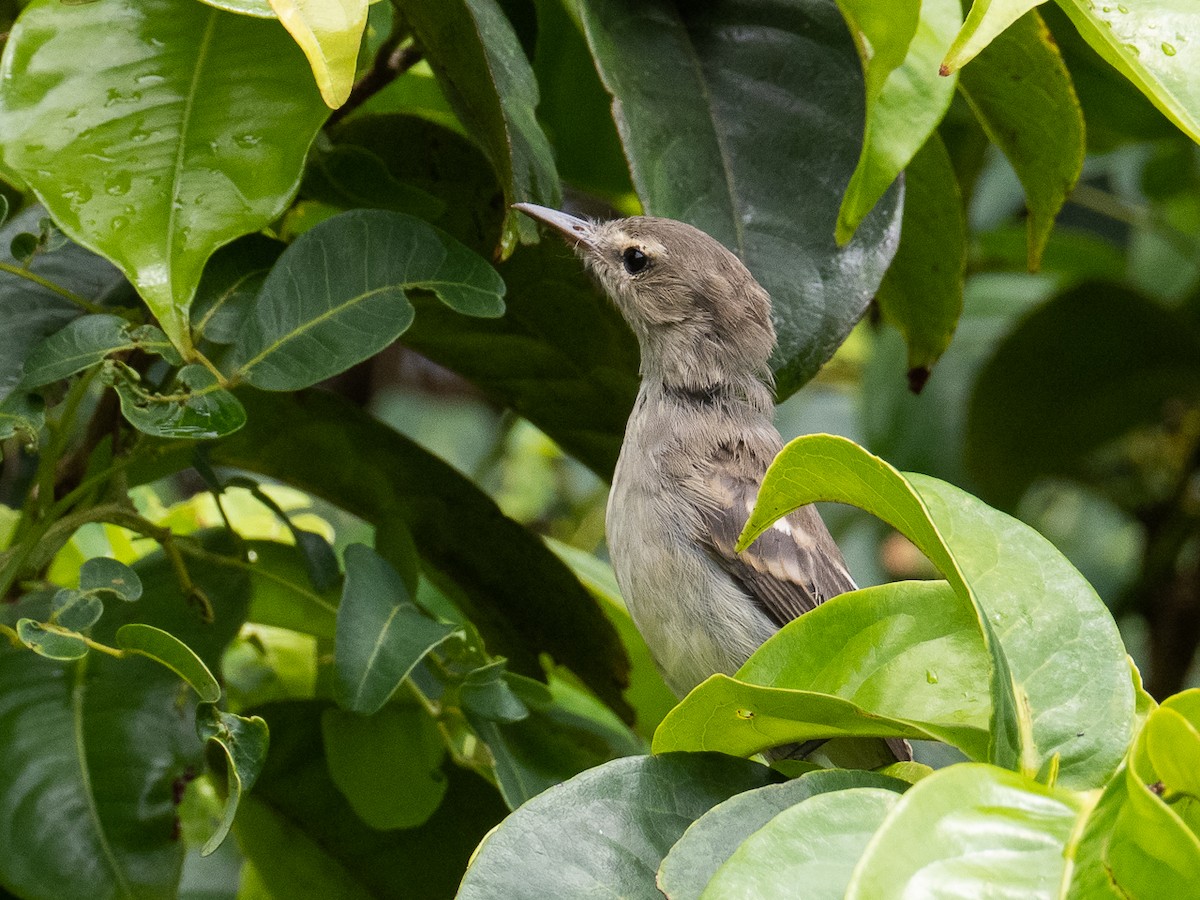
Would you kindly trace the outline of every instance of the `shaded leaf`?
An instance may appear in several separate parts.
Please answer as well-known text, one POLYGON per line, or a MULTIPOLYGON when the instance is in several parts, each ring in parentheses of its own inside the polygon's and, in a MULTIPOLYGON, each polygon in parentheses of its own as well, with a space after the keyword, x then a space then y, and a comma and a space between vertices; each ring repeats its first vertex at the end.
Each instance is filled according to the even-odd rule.
POLYGON ((245 409, 233 394, 220 387, 214 375, 202 365, 194 364, 185 367, 178 372, 167 394, 149 391, 134 380, 135 374, 125 368, 117 371, 115 385, 124 417, 139 430, 155 437, 211 440, 238 431, 246 422, 245 409))
POLYGON ((412 322, 413 310, 405 294, 414 287, 434 291, 449 307, 469 315, 496 316, 503 312, 504 283, 487 262, 447 235, 416 218, 386 211, 358 210, 342 214, 307 231, 285 251, 268 276, 234 343, 229 364, 233 377, 267 390, 293 390, 305 387, 345 370, 391 343, 412 322))
POLYGON ((704 230, 739 255, 771 295, 779 344, 773 360, 779 397, 789 396, 831 356, 866 308, 894 252, 899 232, 899 189, 887 193, 847 246, 839 249, 833 236, 838 210, 861 146, 865 95, 861 65, 847 26, 833 3, 779 1, 681 5, 665 0, 633 4, 625 0, 585 0, 580 6, 588 40, 606 88, 614 96, 613 109, 638 194, 648 213, 684 220, 704 230))
POLYGON ((182 350, 189 349, 188 309, 205 261, 218 246, 268 223, 281 212, 295 190, 307 147, 329 111, 320 100, 303 56, 279 24, 226 13, 190 0, 114 0, 67 7, 53 0, 39 0, 23 10, 6 45, 1 70, 8 87, 0 97, 0 124, 6 163, 23 176, 68 236, 114 261, 135 284, 171 341, 182 350))
POLYGON ((339 705, 348 710, 368 715, 378 711, 421 659, 458 630, 455 626, 435 621, 424 614, 412 603, 402 580, 393 568, 369 547, 354 543, 345 552, 346 576, 341 603, 338 609, 335 657, 335 692, 339 705))
POLYGON ((212 673, 195 652, 171 633, 150 625, 132 622, 119 628, 116 633, 117 645, 128 653, 136 653, 150 658, 172 670, 193 688, 202 701, 213 704, 221 697, 221 689, 212 673))
POLYGON ((763 644, 732 679, 719 674, 703 682, 669 713, 655 734, 654 750, 716 750, 744 756, 780 744, 850 735, 933 739, 948 742, 975 759, 987 759, 991 713, 990 662, 974 612, 943 582, 907 582, 874 587, 836 596, 787 625, 763 644))
POLYGON ((45 426, 45 401, 39 396, 18 391, 8 395, 0 403, 0 441, 17 436, 26 445, 36 445, 40 431, 45 426))
POLYGON ((1084 119, 1069 73, 1056 44, 1036 11, 1030 11, 994 40, 960 76, 959 87, 991 142, 1002 150, 1022 182, 1029 211, 1027 226, 1028 268, 1037 271, 1058 211, 1080 176, 1086 149, 1084 119))
POLYGON ((54 625, 47 625, 28 618, 22 618, 16 622, 16 632, 22 643, 39 655, 56 661, 69 661, 85 657, 88 652, 88 647, 82 636, 68 629, 54 625))
POLYGON ((94 557, 84 562, 79 573, 79 591, 104 593, 128 602, 139 601, 143 591, 142 583, 135 570, 117 560, 106 557, 94 557))
POLYGON ((797 884, 805 885, 805 898, 843 900, 854 869, 868 842, 901 798, 890 790, 873 787, 852 787, 839 791, 822 793, 780 813, 747 839, 717 871, 702 896, 708 898, 739 896, 780 896, 797 884))
POLYGON ((741 791, 760 787, 772 780, 772 772, 759 764, 713 754, 673 754, 664 756, 622 758, 584 772, 557 789, 540 794, 513 813, 480 844, 463 879, 458 896, 461 900, 490 900, 500 897, 522 900, 594 895, 597 891, 627 897, 653 897, 655 872, 663 857, 692 821, 720 802, 741 791), (537 845, 539 853, 531 856, 528 847, 537 845))
POLYGON ((330 777, 360 819, 373 829, 382 830, 419 827, 438 810, 450 784, 442 768, 446 754, 444 742, 435 721, 416 705, 389 704, 371 716, 363 716, 328 707, 321 713, 321 731, 330 777))
POLYGON ((245 717, 221 711, 209 702, 197 707, 196 720, 196 734, 206 745, 219 747, 224 761, 224 779, 226 783, 226 796, 223 816, 217 829, 201 850, 202 856, 208 856, 220 846, 230 831, 243 794, 252 788, 260 773, 268 755, 269 733, 265 720, 257 716, 245 717))
POLYGON ((1047 788, 1017 774, 981 764, 962 764, 944 768, 909 788, 870 842, 844 896, 850 900, 876 900, 924 891, 930 883, 953 884, 962 897, 1001 893, 1030 898, 1058 898, 1067 861, 1065 855, 1077 823, 1086 810, 1079 794, 1047 788))
POLYGON ((1200 398, 1200 334, 1187 318, 1118 285, 1093 282, 1075 287, 1032 312, 1001 342, 976 379, 967 424, 966 460, 985 498, 1011 509, 1038 475, 1078 476, 1086 471, 1087 455, 1136 427, 1160 420, 1169 403, 1200 398))
MULTIPOLYGON (((664 859, 659 869, 657 884, 671 900, 696 900, 715 873, 743 842, 782 812, 813 796, 855 788, 881 788, 900 793, 908 787, 905 783, 876 773, 839 770, 825 770, 810 773, 782 784, 769 785, 737 794, 715 806, 691 824, 664 859)), ((823 847, 823 841, 814 845, 823 847)))
POLYGON ((367 21, 368 0, 270 0, 270 7, 307 56, 325 104, 332 108, 338 108, 348 99, 355 77, 359 47, 367 21))
POLYGON ((422 826, 380 832, 369 827, 357 815, 330 778, 321 725, 324 703, 307 702, 270 705, 257 710, 270 725, 271 746, 266 765, 251 795, 244 797, 234 830, 241 849, 273 897, 315 897, 376 898, 383 900, 453 896, 472 850, 487 831, 503 817, 505 810, 494 787, 473 772, 448 763, 443 770, 448 783, 443 803, 422 826))
POLYGON ((26 359, 21 387, 35 388, 69 376, 102 362, 109 355, 122 350, 140 349, 168 357, 177 365, 181 361, 163 332, 154 326, 136 326, 117 316, 106 314, 92 314, 76 319, 41 342, 26 359))
POLYGON ((865 29, 857 42, 865 70, 867 111, 862 153, 841 203, 836 231, 839 244, 850 240, 862 219, 867 215, 932 134, 946 112, 954 92, 954 80, 939 76, 938 66, 962 20, 959 0, 907 0, 903 3, 881 5, 859 0, 840 0, 852 28, 870 23, 877 27, 865 29), (849 15, 851 6, 860 14, 849 15))
POLYGON ((472 713, 490 721, 510 723, 519 721, 529 716, 530 710, 509 685, 505 677, 505 662, 499 661, 470 672, 464 679, 459 689, 459 696, 464 707, 472 713))
POLYGON ((907 167, 903 225, 899 248, 875 296, 883 318, 902 332, 908 348, 907 361, 910 387, 919 392, 933 365, 949 345, 962 310, 967 246, 967 232, 963 202, 947 150, 937 134, 933 134, 907 167))
POLYGON ((338 206, 389 210, 406 214, 434 222, 446 212, 446 205, 436 197, 422 189, 393 176, 382 158, 360 146, 336 146, 311 156, 303 187, 304 194, 338 206))
MULTIPOLYGON (((486 153, 504 189, 506 209, 517 201, 530 201, 558 208, 560 196, 553 151, 534 114, 540 97, 532 69, 505 14, 494 0, 404 0, 399 9, 427 56, 445 94, 461 121, 486 153)), ((509 208, 506 216, 500 256, 507 256, 519 238, 524 244, 538 241, 536 224, 509 208)))
POLYGON ((1134 699, 1121 639, 1107 609, 1086 581, 1053 546, 1032 529, 951 486, 927 476, 900 473, 846 439, 820 435, 791 441, 766 473, 757 504, 738 543, 743 548, 780 516, 815 500, 848 502, 874 513, 904 534, 937 566, 964 603, 971 603, 992 662, 991 761, 1033 777, 1056 754, 1061 761, 1060 780, 1064 786, 1092 787, 1109 779, 1124 753, 1132 731, 1134 699))
POLYGON ((229 344, 235 341, 268 273, 287 245, 279 241, 257 233, 239 239, 217 250, 206 263, 191 310, 192 328, 196 338, 219 344, 229 344))
POLYGON ((52 612, 51 621, 60 627, 75 632, 84 631, 92 626, 100 619, 104 608, 102 600, 96 596, 66 589, 58 591, 52 603, 52 612))

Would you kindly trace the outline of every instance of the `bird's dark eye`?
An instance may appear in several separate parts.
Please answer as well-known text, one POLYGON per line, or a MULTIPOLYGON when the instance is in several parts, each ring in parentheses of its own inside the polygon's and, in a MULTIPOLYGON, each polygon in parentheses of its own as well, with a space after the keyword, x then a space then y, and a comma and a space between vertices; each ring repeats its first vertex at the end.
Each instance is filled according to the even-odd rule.
POLYGON ((633 247, 626 248, 622 255, 622 259, 624 267, 629 274, 634 275, 638 274, 646 268, 649 262, 649 256, 639 248, 633 247))

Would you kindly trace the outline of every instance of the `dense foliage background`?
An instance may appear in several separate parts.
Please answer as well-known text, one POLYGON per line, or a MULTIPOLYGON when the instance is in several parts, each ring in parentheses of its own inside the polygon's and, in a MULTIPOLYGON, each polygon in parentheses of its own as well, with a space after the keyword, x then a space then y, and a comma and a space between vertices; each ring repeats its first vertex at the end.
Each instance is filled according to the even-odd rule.
POLYGON ((986 882, 1027 897, 1200 895, 1200 404, 1200 13, 1189 0, 1132 3, 898 0, 640 0, 7 0, 0 77, 0 597, 0 890, 21 897, 404 897, 731 896, 885 897, 927 883, 976 897, 986 882), (604 217, 645 211, 691 221, 735 249, 773 296, 780 343, 774 360, 783 433, 832 432, 791 445, 774 469, 746 537, 795 505, 833 499, 827 517, 864 589, 829 603, 783 631, 734 678, 714 678, 676 706, 624 611, 603 551, 603 497, 638 381, 634 338, 564 247, 508 208, 521 199, 604 217), (918 740, 918 764, 871 772, 870 743, 835 740, 811 766, 734 759, 792 739, 897 736, 918 740))

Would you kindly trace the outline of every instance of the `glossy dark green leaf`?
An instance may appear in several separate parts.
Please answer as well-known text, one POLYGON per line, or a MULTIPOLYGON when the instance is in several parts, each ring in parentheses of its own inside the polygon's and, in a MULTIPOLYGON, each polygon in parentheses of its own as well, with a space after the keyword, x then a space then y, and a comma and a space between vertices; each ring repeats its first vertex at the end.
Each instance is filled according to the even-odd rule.
POLYGON ((851 735, 912 737, 947 741, 974 759, 987 759, 991 713, 990 660, 974 612, 943 582, 905 582, 868 588, 835 597, 784 627, 753 654, 734 679, 717 674, 700 685, 669 713, 654 736, 654 750, 718 750, 735 755, 747 755, 780 744, 851 735))
POLYGON ((942 769, 910 788, 870 842, 844 896, 849 900, 874 900, 925 891, 930 884, 952 884, 960 896, 1006 895, 1033 898, 1059 898, 1067 864, 1066 849, 1087 809, 1080 794, 1048 788, 1018 774, 982 764, 960 764, 942 769))
POLYGON ((904 534, 935 564, 963 602, 971 604, 992 661, 989 759, 1033 778, 1056 755, 1061 763, 1059 782, 1068 787, 1094 787, 1107 781, 1122 758, 1132 733, 1135 703, 1124 648, 1110 613, 1088 583, 1050 543, 1030 528, 942 481, 911 473, 903 475, 845 438, 817 435, 791 441, 768 470, 756 506, 738 544, 746 546, 780 516, 815 500, 848 502, 874 513, 904 534), (1061 721, 1073 722, 1064 731, 1061 721))
POLYGON ((760 787, 772 781, 772 772, 759 764, 713 754, 672 754, 664 756, 623 758, 587 771, 555 790, 542 793, 516 811, 480 845, 463 880, 458 896, 462 900, 493 900, 499 896, 515 900, 594 896, 598 891, 625 897, 656 898, 655 873, 662 859, 690 823, 717 804, 742 791, 760 787), (530 845, 540 848, 536 856, 529 853, 530 845))
POLYGON ((882 317, 901 331, 908 347, 907 363, 910 385, 919 392, 933 365, 949 345, 962 310, 967 246, 967 233, 963 203, 948 154, 939 136, 935 133, 910 162, 905 175, 906 194, 900 245, 876 295, 882 317))
POLYGON ((209 440, 233 433, 245 424, 246 414, 241 404, 233 394, 219 386, 213 374, 202 365, 194 364, 180 369, 167 393, 149 391, 133 380, 126 369, 117 374, 115 384, 124 417, 139 430, 155 437, 209 440))
POLYGON ((0 402, 0 440, 6 440, 16 436, 26 445, 36 445, 40 431, 45 426, 45 401, 39 396, 18 391, 10 394, 0 402))
POLYGON ((106 557, 93 557, 82 565, 79 575, 79 591, 104 593, 128 602, 138 601, 142 595, 143 587, 136 571, 117 560, 106 557))
POLYGON ((203 702, 214 703, 221 698, 221 689, 216 679, 201 659, 186 644, 170 633, 156 627, 139 623, 130 623, 119 628, 116 633, 117 645, 126 652, 143 655, 169 668, 192 687, 203 702))
MULTIPOLYGON (((504 188, 506 208, 516 201, 530 201, 557 208, 560 197, 553 152, 534 114, 539 101, 538 85, 532 69, 507 18, 495 0, 404 0, 399 9, 427 56, 445 95, 468 131, 483 148, 504 188)), ((502 255, 506 257, 518 240, 528 243, 537 241, 536 225, 511 209, 506 216, 502 255)))
POLYGON ((955 79, 940 76, 938 67, 962 21, 961 8, 957 0, 922 0, 882 5, 866 0, 838 0, 852 30, 862 32, 856 41, 863 61, 867 109, 863 150, 840 207, 836 231, 840 242, 848 241, 861 221, 926 142, 946 112, 954 92, 955 79))
POLYGON ((309 162, 303 189, 306 195, 345 207, 380 209, 403 213, 433 222, 445 213, 446 205, 440 199, 420 188, 393 177, 383 159, 368 149, 352 145, 336 145, 326 151, 315 154, 309 162))
MULTIPOLYGON (((671 900, 697 900, 715 873, 743 842, 782 812, 818 794, 862 787, 880 788, 900 793, 909 786, 903 782, 874 772, 834 770, 812 772, 782 784, 770 785, 737 794, 715 806, 691 824, 663 860, 658 873, 658 885, 671 900)), ((825 841, 816 834, 806 834, 814 847, 824 847, 825 841)))
POLYGON ((272 896, 300 898, 335 897, 399 900, 453 897, 470 854, 483 835, 503 817, 505 810, 494 787, 467 769, 448 763, 443 770, 448 786, 439 809, 421 826, 385 831, 372 829, 361 820, 331 779, 321 726, 324 703, 310 702, 272 705, 255 710, 269 723, 272 749, 253 793, 244 797, 234 829, 241 849, 272 896))
POLYGON ((350 711, 368 715, 378 711, 422 657, 457 631, 455 626, 432 620, 412 603, 402 580, 396 571, 372 549, 355 543, 345 551, 346 577, 338 613, 335 658, 335 692, 339 705, 350 711))
POLYGON ((853 787, 841 791, 821 793, 781 813, 748 838, 716 872, 702 896, 711 899, 738 896, 780 896, 796 884, 805 885, 805 896, 818 900, 842 900, 856 865, 876 831, 899 802, 899 795, 889 790, 873 787, 853 787))
POLYGON ((137 327, 117 316, 106 314, 93 314, 76 319, 41 342, 26 359, 21 387, 35 388, 69 376, 99 363, 112 353, 125 350, 139 349, 169 357, 177 364, 181 361, 163 332, 154 326, 137 327))
MULTIPOLYGON (((83 309, 62 295, 63 291, 91 302, 100 301, 125 282, 123 276, 104 259, 72 242, 67 242, 56 250, 36 254, 28 271, 45 282, 37 283, 10 271, 0 271, 0 334, 4 334, 4 352, 0 354, 0 399, 6 397, 21 379, 26 357, 44 338, 59 330, 73 319, 83 314, 83 309)), ((14 216, 0 231, 0 264, 23 268, 11 254, 9 245, 15 235, 37 227, 37 223, 46 213, 42 207, 34 206, 14 216)))
POLYGON ((296 188, 307 147, 327 114, 302 54, 279 23, 234 15, 188 0, 120 0, 65 6, 53 0, 39 0, 26 8, 14 26, 0 65, 9 88, 0 97, 0 124, 6 163, 24 176, 68 236, 110 258, 131 278, 170 338, 182 350, 189 348, 188 310, 206 259, 223 243, 264 226, 281 212, 296 188))
POLYGON ((218 848, 230 831, 242 796, 252 788, 260 773, 267 757, 269 742, 269 732, 265 721, 257 716, 245 717, 222 711, 210 703, 204 703, 196 709, 196 732, 202 742, 219 747, 224 759, 224 779, 226 783, 226 797, 223 817, 217 829, 202 848, 202 855, 207 856, 218 848))
POLYGON ((1084 469, 1088 454, 1138 426, 1158 421, 1165 405, 1177 399, 1188 403, 1200 395, 1200 334, 1187 318, 1117 285, 1092 282, 1066 292, 1026 317, 1003 341, 978 376, 972 396, 967 431, 967 460, 985 498, 1011 509, 1034 479, 1042 475, 1078 476, 1084 469))
POLYGON ((63 588, 55 595, 52 605, 52 622, 57 625, 70 631, 79 632, 92 627, 101 617, 104 607, 103 602, 99 597, 63 588))
MULTIPOLYGON (((537 655, 544 652, 579 676, 602 700, 626 717, 630 713, 620 693, 627 679, 628 661, 613 626, 568 569, 529 532, 503 515, 491 500, 451 467, 338 397, 315 391, 288 397, 246 391, 241 395, 250 413, 247 428, 211 449, 213 464, 233 466, 273 477, 330 501, 373 523, 398 514, 408 526, 428 567, 460 586, 464 611, 483 632, 490 652, 507 657, 511 670, 536 677, 543 673, 537 655), (475 533, 488 535, 488 541, 464 539, 464 522, 475 533)), ((176 457, 165 455, 134 478, 156 477, 156 472, 187 466, 190 453, 182 448, 176 457)))
POLYGON ((818 0, 677 5, 666 0, 634 4, 625 0, 587 0, 580 5, 587 36, 604 83, 614 98, 614 110, 639 197, 649 213, 689 221, 736 252, 771 295, 779 344, 773 363, 780 397, 793 393, 827 360, 865 310, 895 250, 899 232, 899 191, 894 187, 864 221, 852 242, 840 250, 833 238, 838 211, 862 144, 865 90, 857 50, 836 5, 818 0))
POLYGON ((503 313, 504 283, 488 263, 449 236, 410 216, 375 209, 346 212, 309 230, 285 251, 266 279, 252 310, 233 346, 229 367, 233 377, 267 390, 298 390, 338 373, 387 346, 412 323, 413 311, 405 292, 418 288, 433 291, 452 309, 474 316, 497 316, 503 313))
MULTIPOLYGON (((331 131, 334 148, 365 153, 381 164, 391 182, 418 190, 441 206, 442 212, 432 218, 432 208, 425 210, 429 221, 486 258, 490 257, 499 239, 505 215, 504 194, 486 157, 467 137, 447 127, 412 114, 379 114, 353 117, 331 131)), ((354 188, 318 165, 310 167, 302 187, 303 195, 336 206, 382 208, 421 214, 399 207, 393 189, 372 187, 366 196, 359 197, 358 191, 367 187, 354 188)))
POLYGON ((1025 190, 1029 215, 1027 224, 1029 269, 1037 271, 1055 218, 1081 173, 1086 147, 1083 115, 1066 66, 1057 47, 1037 12, 1031 10, 1000 35, 961 73, 959 86, 991 142, 1003 151, 1019 177, 1025 190))
POLYGON ((461 316, 429 300, 418 300, 418 317, 402 341, 422 354, 468 378, 494 400, 533 422, 567 451, 605 478, 610 478, 637 389, 638 349, 633 335, 607 299, 593 285, 576 258, 557 241, 545 241, 534 247, 523 247, 498 268, 508 287, 504 317, 486 320, 461 316))
MULTIPOLYGON (((178 677, 149 659, 115 659, 99 652, 71 664, 40 660, 26 650, 0 647, 0 838, 6 851, 0 853, 0 882, 19 896, 88 900, 100 897, 174 897, 183 856, 183 843, 175 838, 175 793, 202 765, 202 748, 194 733, 190 692, 181 693, 178 677)), ((221 650, 241 625, 246 603, 246 580, 240 571, 196 569, 192 575, 214 604, 214 623, 203 624, 198 610, 185 601, 171 567, 159 552, 135 565, 145 591, 139 604, 111 604, 92 632, 96 640, 112 644, 114 630, 133 616, 172 632, 216 666, 221 650)), ((40 610, 18 608, 12 612, 44 617, 49 613, 48 601, 40 610)), ((218 553, 223 545, 206 537, 206 548, 218 553)))
POLYGON ((435 721, 415 704, 390 704, 369 717, 328 707, 321 715, 321 731, 330 777, 360 819, 373 829, 382 830, 417 827, 425 823, 438 809, 450 784, 442 768, 446 754, 444 742, 435 721))
POLYGON ((64 627, 43 624, 27 617, 16 622, 16 633, 24 645, 39 655, 55 661, 68 661, 80 659, 88 655, 88 648, 82 636, 64 627))

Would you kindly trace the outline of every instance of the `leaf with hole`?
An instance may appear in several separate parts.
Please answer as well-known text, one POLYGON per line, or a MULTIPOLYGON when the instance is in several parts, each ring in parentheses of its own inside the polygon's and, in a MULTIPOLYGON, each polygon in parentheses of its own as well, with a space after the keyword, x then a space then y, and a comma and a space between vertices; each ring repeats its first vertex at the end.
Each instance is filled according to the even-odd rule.
POLYGON ((146 390, 132 371, 122 368, 114 371, 115 385, 124 417, 139 430, 154 437, 210 440, 225 436, 239 430, 246 422, 245 410, 233 394, 220 387, 214 375, 202 365, 192 364, 178 371, 166 394, 146 390))
POLYGON ((252 788, 266 761, 269 743, 269 731, 266 722, 258 716, 246 717, 222 711, 211 703, 203 703, 196 710, 196 734, 206 745, 218 747, 223 755, 226 796, 223 814, 220 824, 201 850, 202 855, 208 856, 218 848, 230 831, 242 796, 252 788))
POLYGON ((221 688, 210 670, 194 651, 174 635, 157 627, 140 623, 131 623, 121 626, 116 633, 116 643, 124 652, 143 655, 170 669, 193 688, 201 700, 207 703, 215 703, 221 697, 221 688))
POLYGON ((398 337, 413 321, 413 309, 405 293, 412 289, 432 290, 447 306, 469 315, 492 317, 503 313, 504 284, 488 263, 454 239, 421 220, 403 214, 374 210, 355 210, 332 218, 304 233, 282 255, 266 279, 252 310, 233 346, 230 364, 232 377, 270 391, 296 390, 323 380, 378 352, 398 337))
POLYGON ((282 211, 296 189, 308 147, 327 114, 302 53, 278 22, 230 14, 190 0, 116 0, 78 5, 39 0, 23 9, 6 43, 0 73, 8 87, 0 96, 0 122, 5 162, 24 177, 67 236, 112 260, 134 283, 172 342, 183 352, 191 347, 188 310, 205 262, 216 248, 238 236, 262 228, 282 211))
POLYGON ((41 623, 28 618, 21 618, 16 624, 16 632, 22 643, 39 655, 53 660, 66 661, 79 659, 87 655, 88 647, 82 636, 59 626, 41 623))
POLYGON ((68 589, 63 589, 57 592, 52 602, 51 623, 73 632, 81 632, 93 626, 100 618, 104 609, 103 601, 94 595, 68 589))

